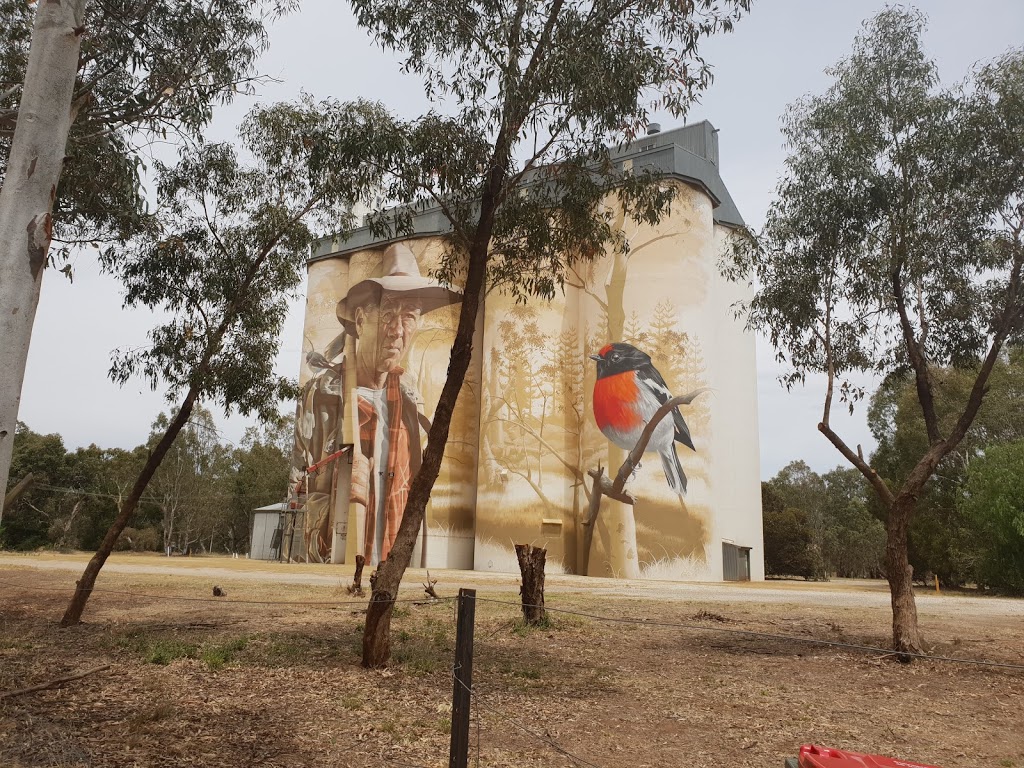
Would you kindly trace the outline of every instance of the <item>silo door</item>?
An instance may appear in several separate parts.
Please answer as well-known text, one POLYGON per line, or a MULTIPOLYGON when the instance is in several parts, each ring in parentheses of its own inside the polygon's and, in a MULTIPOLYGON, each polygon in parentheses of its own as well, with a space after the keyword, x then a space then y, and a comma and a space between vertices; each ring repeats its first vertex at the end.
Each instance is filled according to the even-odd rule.
POLYGON ((750 548, 739 548, 738 557, 738 576, 740 581, 749 581, 751 577, 750 574, 750 548))
POLYGON ((729 543, 723 543, 723 577, 725 581, 750 581, 750 547, 742 547, 729 543))

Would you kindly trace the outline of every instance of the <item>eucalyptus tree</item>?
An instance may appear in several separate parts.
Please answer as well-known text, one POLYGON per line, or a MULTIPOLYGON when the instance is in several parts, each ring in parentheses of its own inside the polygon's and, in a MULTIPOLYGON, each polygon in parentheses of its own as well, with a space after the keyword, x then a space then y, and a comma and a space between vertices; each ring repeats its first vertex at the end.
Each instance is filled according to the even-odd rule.
MULTIPOLYGON (((174 550, 189 552, 199 543, 208 542, 215 533, 216 509, 224 505, 234 469, 229 446, 221 442, 212 413, 206 408, 196 407, 149 483, 142 500, 159 508, 162 517, 163 549, 168 555, 174 550)), ((169 417, 161 412, 154 423, 150 443, 158 442, 167 429, 169 417)))
MULTIPOLYGON (((971 466, 993 446, 1024 440, 1024 410, 1019 406, 1024 394, 1024 349, 1009 344, 987 379, 988 390, 981 407, 961 443, 942 459, 933 478, 918 499, 918 509, 909 531, 909 558, 917 573, 932 573, 951 586, 962 585, 975 580, 974 564, 977 560, 979 539, 970 518, 965 517, 958 501, 971 466)), ((887 379, 873 395, 868 412, 868 420, 878 445, 871 458, 872 465, 887 482, 900 483, 911 472, 928 445, 927 430, 916 395, 916 388, 911 376, 899 375, 887 379)), ((950 430, 959 417, 960 404, 968 397, 977 372, 969 368, 944 368, 933 371, 936 413, 942 430, 950 430)))
POLYGON ((228 491, 229 496, 220 507, 218 533, 226 550, 233 553, 247 550, 250 536, 249 524, 251 511, 256 508, 285 498, 291 464, 291 449, 294 439, 294 423, 289 417, 260 431, 251 427, 246 433, 241 444, 233 450, 234 471, 228 491), (286 439, 282 439, 282 432, 286 432, 286 439))
POLYGON ((351 0, 358 22, 385 48, 403 56, 403 70, 421 78, 436 109, 413 121, 391 120, 377 128, 385 146, 373 159, 382 170, 381 197, 404 205, 370 219, 377 232, 408 232, 412 213, 421 206, 437 206, 450 225, 449 247, 436 274, 441 280, 462 282, 464 293, 447 376, 434 415, 420 469, 412 482, 400 529, 388 559, 377 569, 363 640, 363 665, 375 667, 385 664, 390 656, 389 629, 394 601, 441 464, 455 403, 469 365, 479 305, 484 288, 506 291, 518 297, 551 297, 561 288, 567 264, 629 246, 605 204, 612 194, 631 217, 654 222, 667 212, 675 191, 650 171, 631 173, 613 164, 608 146, 634 138, 646 126, 649 108, 659 107, 679 117, 712 74, 697 48, 703 38, 729 29, 748 8, 751 0, 624 0, 612 3, 583 0, 415 0, 351 0))
MULTIPOLYGON (((291 146, 293 112, 286 109, 254 110, 242 125, 242 150, 253 158, 251 165, 242 165, 231 145, 213 144, 186 151, 177 166, 156 168, 158 209, 144 230, 125 247, 112 249, 104 256, 106 267, 123 282, 126 306, 143 306, 163 313, 164 320, 150 331, 148 346, 116 352, 110 376, 121 385, 138 374, 154 388, 166 386, 168 400, 178 402, 163 431, 151 445, 149 455, 98 550, 88 564, 61 623, 65 626, 78 623, 98 574, 164 458, 199 403, 272 421, 278 419, 278 402, 295 394, 293 384, 273 371, 282 323, 318 227, 348 222, 354 191, 365 187, 374 174, 364 163, 368 148, 361 144, 380 115, 371 103, 355 103, 331 116, 332 165, 323 166, 317 148, 301 141, 291 146)), ((328 122, 313 114, 309 120, 328 122)))
MULTIPOLYGON (((155 141, 199 140, 216 104, 227 102, 256 83, 255 64, 267 41, 266 25, 271 18, 292 7, 295 0, 73 0, 33 3, 22 0, 0 0, 0 337, 5 341, 0 347, 0 488, 6 484, 27 354, 44 268, 62 260, 76 244, 124 243, 143 223, 144 206, 140 183, 147 147, 155 141)), ((70 275, 69 263, 61 270, 70 275)))
POLYGON ((783 122, 790 153, 763 231, 737 248, 725 269, 735 278, 755 279, 757 291, 745 308, 751 326, 764 330, 790 370, 782 379, 788 387, 803 382, 808 373, 824 374, 823 414, 818 429, 870 483, 884 510, 886 530, 885 569, 891 592, 893 644, 896 651, 922 651, 907 551, 908 531, 923 491, 941 461, 962 442, 983 402, 990 376, 1007 343, 1020 335, 1024 310, 1022 283, 1024 212, 1024 52, 1016 49, 977 69, 969 81, 951 90, 940 90, 935 64, 922 51, 923 16, 911 10, 888 9, 866 24, 854 44, 852 54, 829 71, 835 81, 823 95, 808 97, 791 106, 783 122), (889 484, 857 447, 850 444, 833 428, 830 417, 836 399, 852 407, 863 396, 854 374, 865 372, 881 375, 903 372, 911 379, 927 436, 909 471, 897 482, 889 484), (945 365, 970 370, 970 385, 947 421, 940 419, 936 405, 936 370, 945 365))

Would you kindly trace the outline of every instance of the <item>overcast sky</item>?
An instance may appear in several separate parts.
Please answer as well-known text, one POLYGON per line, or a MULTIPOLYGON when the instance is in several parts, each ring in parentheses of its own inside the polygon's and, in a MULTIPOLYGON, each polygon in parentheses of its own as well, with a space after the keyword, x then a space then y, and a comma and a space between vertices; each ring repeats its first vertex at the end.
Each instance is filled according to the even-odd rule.
MULTIPOLYGON (((691 122, 708 119, 720 130, 721 173, 747 223, 761 224, 785 158, 778 120, 787 105, 804 94, 822 92, 830 82, 824 70, 846 54, 861 23, 886 5, 872 0, 754 0, 754 9, 731 34, 704 42, 700 50, 715 67, 715 83, 687 118, 691 122)), ((29 359, 19 418, 36 431, 61 433, 69 448, 94 443, 106 447, 132 447, 143 441, 156 414, 168 405, 139 381, 120 389, 107 380, 110 352, 117 347, 142 344, 153 317, 146 312, 124 312, 116 282, 99 274, 90 251, 75 259, 73 284, 51 269, 46 272, 29 359)), ((417 79, 401 75, 394 58, 377 50, 338 0, 302 0, 302 11, 276 24, 260 69, 281 82, 263 87, 258 97, 222 110, 210 132, 211 139, 231 139, 242 116, 254 103, 293 99, 303 90, 317 98, 374 98, 408 117, 421 113, 425 102, 417 79)), ((1024 43, 1024 0, 923 0, 918 4, 931 18, 924 42, 947 84, 964 79, 972 64, 1024 43)), ((819 472, 840 464, 841 458, 816 430, 822 399, 822 382, 810 380, 805 387, 787 393, 775 380, 779 372, 769 344, 758 340, 761 473, 766 480, 791 460, 802 459, 819 472)), ((278 371, 296 378, 301 354, 303 300, 295 302, 283 333, 278 371)), ((836 427, 850 444, 862 443, 866 452, 874 446, 861 408, 851 417, 837 414, 836 427)), ((241 418, 221 419, 223 436, 237 443, 248 424, 241 418)), ((664 115, 659 119, 666 131, 677 123, 664 115)))

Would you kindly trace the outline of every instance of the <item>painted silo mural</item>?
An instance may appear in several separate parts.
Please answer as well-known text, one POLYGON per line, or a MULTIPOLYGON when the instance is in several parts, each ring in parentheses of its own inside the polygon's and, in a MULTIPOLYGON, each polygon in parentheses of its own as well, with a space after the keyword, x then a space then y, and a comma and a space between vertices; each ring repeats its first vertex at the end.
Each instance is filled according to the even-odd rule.
MULTIPOLYGON (((310 561, 347 560, 360 553, 371 566, 386 559, 398 530, 412 477, 419 469, 425 437, 444 381, 462 293, 442 286, 426 273, 436 264, 438 241, 416 240, 360 251, 343 260, 326 260, 310 266, 304 363, 302 372, 293 481, 302 490, 303 470, 341 452, 336 458, 305 480, 304 521, 306 555, 310 561)), ((476 440, 472 381, 466 384, 453 425, 453 434, 416 552, 414 564, 471 568, 476 440)))
MULTIPOLYGON (((753 578, 763 575, 754 346, 730 309, 742 291, 717 275, 717 258, 739 218, 717 176, 717 146, 710 126, 700 124, 667 134, 639 151, 668 163, 695 163, 679 146, 700 139, 708 157, 693 167, 715 184, 676 173, 677 196, 671 214, 656 226, 631 221, 611 199, 607 213, 630 247, 576 267, 556 301, 521 304, 493 290, 486 295, 475 341, 474 361, 460 397, 442 469, 414 555, 413 565, 516 572, 515 543, 531 543, 548 548, 548 568, 603 577, 723 579, 723 547, 745 554, 753 578), (604 497, 590 525, 591 470, 614 476, 658 406, 677 394, 693 398, 660 423, 626 485, 633 506, 604 497)), ((445 376, 461 299, 458 287, 444 287, 430 276, 443 246, 442 235, 430 233, 389 244, 324 243, 310 267, 293 485, 300 493, 305 559, 349 563, 362 554, 371 568, 388 556, 445 376)))
POLYGON ((488 296, 481 424, 481 467, 477 522, 477 569, 515 570, 513 540, 546 545, 549 563, 575 573, 631 577, 697 578, 706 572, 709 537, 708 437, 711 429, 710 392, 659 424, 639 468, 627 484, 637 503, 632 507, 604 498, 588 552, 584 528, 592 482, 587 472, 600 466, 613 477, 661 401, 708 386, 697 316, 714 260, 705 259, 712 249, 711 206, 682 184, 673 212, 660 227, 638 226, 613 209, 612 213, 630 244, 628 252, 610 255, 573 272, 562 301, 524 306, 496 296, 488 296))

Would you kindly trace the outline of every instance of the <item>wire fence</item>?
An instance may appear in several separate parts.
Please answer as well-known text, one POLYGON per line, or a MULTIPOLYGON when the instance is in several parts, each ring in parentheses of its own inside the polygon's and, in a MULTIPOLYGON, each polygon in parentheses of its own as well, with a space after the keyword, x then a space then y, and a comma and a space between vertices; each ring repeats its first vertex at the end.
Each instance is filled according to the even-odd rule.
MULTIPOLYGON (((141 598, 159 601, 233 604, 299 606, 355 606, 366 607, 367 599, 351 600, 289 601, 231 599, 227 597, 204 597, 156 594, 124 590, 116 590, 93 587, 89 592, 93 593, 126 596, 137 599, 141 598)), ((426 597, 424 598, 409 598, 380 601, 395 604, 407 603, 422 605, 442 604, 456 601, 456 597, 442 597, 434 598, 426 597)), ((35 590, 70 593, 74 587, 56 587, 25 584, 0 579, 0 585, 30 590, 35 590)))
MULTIPOLYGON (((554 608, 548 604, 536 605, 477 596, 475 601, 513 607, 518 611, 524 608, 540 608, 550 613, 579 617, 601 622, 663 628, 671 628, 775 641, 786 643, 822 646, 913 659, 1001 668, 1024 671, 1024 664, 900 651, 882 647, 800 636, 717 626, 709 626, 691 622, 675 622, 632 616, 613 616, 577 610, 554 608)), ((207 597, 168 595, 93 587, 90 593, 115 595, 161 601, 261 605, 305 606, 366 606, 368 599, 346 600, 288 601, 236 599, 225 597, 207 597)), ((458 599, 454 596, 428 597, 421 598, 396 598, 386 602, 394 604, 412 604, 423 605, 453 603, 458 599)), ((67 592, 72 587, 58 587, 27 584, 0 579, 0 585, 29 590, 67 592)))
MULTIPOLYGON (((540 606, 494 598, 475 596, 477 602, 512 607, 518 612, 525 608, 543 608, 546 612, 583 618, 603 623, 636 625, 647 627, 686 630, 774 642, 785 645, 800 644, 834 648, 849 651, 864 652, 884 656, 896 656, 906 659, 918 659, 937 662, 998 668, 1024 672, 1024 664, 914 653, 898 653, 889 648, 860 644, 734 628, 701 625, 696 623, 659 620, 642 617, 604 615, 585 611, 540 606)), ((481 756, 480 736, 482 713, 488 714, 493 721, 509 725, 563 757, 573 765, 583 768, 603 768, 597 763, 569 749, 538 728, 527 725, 491 701, 476 682, 469 688, 457 675, 458 665, 452 665, 452 678, 454 686, 461 686, 471 694, 471 704, 476 730, 475 758, 478 766, 481 756)))
POLYGON ((549 612, 587 618, 603 622, 638 625, 649 627, 675 628, 740 636, 791 643, 798 643, 862 651, 911 659, 918 659, 1005 668, 1024 671, 1024 665, 958 657, 952 657, 900 651, 873 646, 749 630, 701 625, 696 623, 670 622, 641 618, 621 616, 609 616, 544 606, 524 605, 509 601, 477 597, 477 602, 488 602, 519 607, 542 608, 549 612))
MULTIPOLYGON (((899 653, 884 647, 745 629, 625 615, 612 615, 549 606, 535 606, 512 600, 475 596, 475 602, 507 607, 518 617, 524 608, 542 607, 547 613, 584 618, 595 622, 716 634, 728 638, 752 639, 774 643, 784 648, 796 645, 809 645, 849 651, 959 665, 968 665, 1024 672, 1024 664, 909 652, 899 653)), ((475 763, 478 767, 483 754, 482 737, 485 716, 494 728, 518 731, 572 764, 584 768, 603 768, 600 765, 561 744, 541 728, 525 722, 494 701, 488 691, 475 683, 468 688, 457 676, 457 661, 449 669, 454 686, 462 686, 470 693, 475 763)), ((341 606, 366 607, 368 599, 299 601, 255 600, 156 594, 129 590, 94 588, 93 592, 147 600, 253 605, 298 606, 341 606)), ((450 606, 452 610, 452 623, 456 623, 457 597, 406 598, 389 601, 394 604, 450 606)), ((377 756, 381 763, 399 768, 425 768, 421 764, 387 753, 383 746, 377 756)), ((0 579, 0 586, 20 589, 68 592, 70 588, 29 584, 0 579)), ((352 750, 365 743, 361 735, 347 747, 352 750)))

